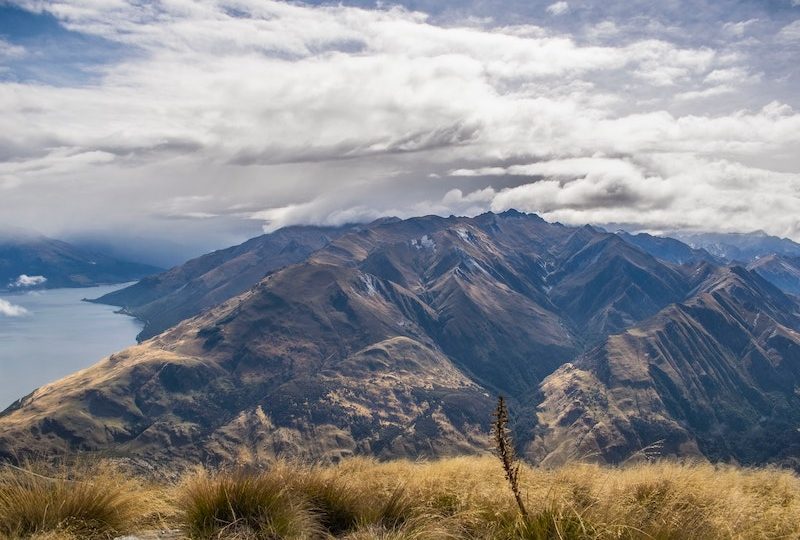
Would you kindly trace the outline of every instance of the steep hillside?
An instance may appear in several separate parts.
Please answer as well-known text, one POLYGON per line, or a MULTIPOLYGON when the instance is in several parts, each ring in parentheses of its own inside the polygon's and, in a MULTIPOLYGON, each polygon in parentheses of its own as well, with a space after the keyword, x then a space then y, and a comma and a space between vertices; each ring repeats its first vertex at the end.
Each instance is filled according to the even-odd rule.
POLYGON ((550 295, 553 300, 583 331, 583 335, 591 342, 603 336, 623 329, 653 314, 666 305, 682 300, 691 288, 691 282, 679 271, 656 261, 653 257, 632 247, 615 235, 592 235, 591 239, 558 265, 552 280, 554 284, 550 295))
POLYGON ((774 254, 758 258, 748 265, 748 269, 753 270, 765 279, 785 292, 794 295, 800 295, 800 257, 794 257, 774 254))
POLYGON ((119 452, 156 459, 231 459, 241 454, 264 456, 287 454, 333 459, 352 454, 388 456, 437 456, 485 450, 491 408, 498 392, 509 397, 516 415, 518 436, 528 455, 549 462, 578 455, 617 463, 650 444, 663 440, 663 452, 753 462, 788 458, 797 448, 792 424, 800 419, 800 402, 794 390, 800 381, 800 318, 796 302, 751 271, 699 262, 678 266, 657 259, 615 236, 590 227, 574 228, 546 222, 536 216, 510 212, 467 218, 428 217, 381 221, 349 229, 300 262, 275 270, 248 290, 82 372, 34 392, 0 415, 0 454, 7 456, 45 451, 77 449, 119 452))
POLYGON ((38 235, 14 233, 16 234, 0 234, 0 290, 36 287, 54 288, 63 287, 85 287, 101 284, 122 283, 135 280, 154 273, 161 269, 148 265, 115 259, 104 254, 85 250, 61 241, 38 235))
POLYGON ((800 316, 798 304, 752 272, 736 267, 721 269, 709 277, 689 301, 669 307, 645 323, 610 337, 601 345, 554 372, 542 385, 544 400, 539 404, 538 438, 527 446, 529 454, 551 464, 577 457, 594 456, 615 463, 655 443, 661 453, 676 455, 704 455, 713 459, 734 460, 750 464, 773 459, 796 465, 800 442, 797 426, 800 421, 800 316))
POLYGON ((250 240, 242 244, 202 256, 162 273, 148 277, 131 286, 96 299, 95 302, 122 307, 128 313, 142 320, 146 324, 137 338, 143 340, 153 336, 176 324, 249 289, 270 272, 287 265, 302 261, 311 253, 319 249, 344 232, 347 228, 319 227, 289 227, 250 240))
POLYGON ((703 248, 694 248, 676 239, 664 236, 655 236, 645 233, 632 234, 622 231, 615 233, 629 243, 659 259, 677 264, 682 264, 702 261, 711 262, 722 262, 717 258, 713 256, 703 248))
POLYGON ((374 453, 380 455, 438 455, 482 449, 494 394, 507 393, 522 407, 534 406, 540 381, 578 353, 587 341, 587 328, 599 338, 627 323, 648 316, 683 294, 690 287, 681 272, 629 246, 612 235, 589 228, 576 229, 547 223, 536 216, 510 212, 501 215, 487 214, 473 219, 428 217, 405 220, 384 220, 347 232, 302 262, 272 273, 250 290, 136 347, 112 356, 90 369, 39 390, 2 414, 0 446, 5 454, 30 448, 110 449, 155 457, 186 456, 227 458, 243 450, 272 454, 288 451, 316 457, 335 457, 352 453, 374 453))

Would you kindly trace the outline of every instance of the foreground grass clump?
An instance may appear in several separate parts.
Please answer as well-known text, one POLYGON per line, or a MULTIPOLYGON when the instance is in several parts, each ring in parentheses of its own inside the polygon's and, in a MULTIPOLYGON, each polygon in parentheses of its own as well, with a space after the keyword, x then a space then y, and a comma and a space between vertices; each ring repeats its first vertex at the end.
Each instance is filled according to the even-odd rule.
POLYGON ((682 464, 667 462, 613 468, 587 464, 575 464, 552 470, 522 466, 519 473, 520 490, 528 513, 528 518, 522 517, 498 462, 490 457, 480 458, 458 458, 429 462, 400 461, 381 463, 366 459, 353 459, 320 472, 346 481, 350 487, 350 497, 362 497, 360 506, 373 509, 362 513, 354 538, 382 538, 399 527, 386 526, 387 520, 374 514, 375 510, 384 508, 401 486, 404 501, 398 514, 420 531, 433 524, 439 530, 420 533, 424 538, 478 538, 501 539, 588 538, 669 539, 800 538, 800 479, 790 472, 767 469, 755 470, 705 464, 682 464), (384 533, 375 533, 377 522, 384 533))
POLYGON ((267 540, 341 539, 354 540, 503 540, 588 539, 593 540, 789 539, 800 538, 800 477, 777 469, 751 469, 696 463, 657 462, 616 468, 576 463, 552 470, 520 465, 517 476, 518 488, 527 516, 523 515, 500 462, 493 456, 415 462, 407 461, 380 462, 367 458, 354 458, 329 466, 278 463, 218 470, 194 470, 177 483, 153 487, 141 480, 125 477, 106 464, 94 465, 90 472, 63 471, 63 479, 51 472, 56 482, 4 469, 0 500, 0 537, 48 539, 107 538, 124 533, 138 534, 145 538, 267 540), (152 534, 156 528, 172 530, 165 536, 152 534), (162 515, 157 526, 146 516, 162 515), (86 478, 86 484, 71 481, 86 478))
POLYGON ((225 470, 213 473, 200 469, 184 481, 178 497, 179 513, 183 530, 192 538, 204 539, 221 538, 264 538, 269 539, 292 538, 300 539, 320 537, 322 529, 306 500, 290 492, 289 487, 290 479, 285 476, 286 470, 282 467, 277 467, 268 472, 254 471, 242 469, 225 470))
POLYGON ((144 487, 139 483, 123 475, 108 463, 95 462, 53 465, 29 464, 20 468, 5 464, 0 470, 0 538, 23 538, 33 536, 60 538, 111 538, 132 529, 144 512, 146 496, 144 487))

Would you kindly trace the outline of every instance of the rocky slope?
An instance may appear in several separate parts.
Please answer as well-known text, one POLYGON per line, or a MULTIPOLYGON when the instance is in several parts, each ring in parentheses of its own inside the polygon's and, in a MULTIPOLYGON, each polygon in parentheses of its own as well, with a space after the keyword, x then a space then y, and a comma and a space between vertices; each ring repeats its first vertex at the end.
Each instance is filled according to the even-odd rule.
POLYGON ((616 462, 663 438, 665 452, 754 461, 783 458, 793 442, 784 432, 800 410, 792 385, 800 365, 795 331, 800 327, 796 302, 750 271, 702 262, 678 265, 659 260, 614 235, 588 227, 576 228, 547 223, 536 216, 511 211, 468 218, 430 217, 381 221, 347 230, 299 262, 271 272, 248 290, 84 371, 35 391, 0 415, 0 455, 9 456, 41 451, 94 450, 173 460, 224 459, 284 454, 333 460, 356 452, 388 456, 435 456, 485 450, 491 408, 498 393, 510 396, 519 439, 529 456, 552 462, 567 456, 586 455, 616 462), (783 441, 751 452, 764 437, 783 441), (744 429, 748 435, 739 442, 730 440, 744 429))
POLYGON ((347 228, 297 226, 285 228, 270 234, 263 235, 236 246, 216 251, 189 261, 165 272, 150 276, 129 287, 106 295, 93 301, 120 307, 146 324, 137 338, 143 340, 156 335, 181 321, 244 292, 257 283, 268 273, 284 266, 304 260, 308 255, 326 245, 344 232, 347 228))
POLYGON ((676 239, 664 236, 656 236, 645 233, 632 234, 622 231, 616 233, 620 238, 657 258, 676 264, 683 264, 703 261, 715 263, 720 263, 724 261, 712 255, 703 248, 694 248, 676 239))
POLYGON ((772 254, 757 259, 750 263, 747 268, 754 271, 771 283, 787 293, 795 295, 800 295, 800 257, 796 257, 772 254))
POLYGON ((521 407, 533 405, 540 381, 574 356, 588 343, 652 314, 686 294, 689 284, 680 270, 652 258, 611 235, 591 229, 548 224, 536 216, 513 213, 487 214, 474 219, 429 217, 406 220, 385 220, 347 232, 302 262, 270 274, 250 290, 82 373, 40 389, 0 417, 0 449, 6 453, 34 447, 110 449, 152 456, 185 455, 226 458, 240 451, 275 453, 286 451, 330 458, 357 451, 393 455, 451 453, 482 448, 494 394, 501 392, 514 396, 521 407))
POLYGON ((527 448, 531 457, 552 464, 583 456, 593 456, 616 463, 653 444, 661 455, 703 455, 712 459, 733 460, 749 464, 773 460, 797 466, 800 444, 800 306, 757 275, 740 267, 715 270, 688 301, 666 308, 656 316, 620 334, 608 337, 605 342, 553 373, 541 384, 544 398, 539 407, 538 437, 527 448))

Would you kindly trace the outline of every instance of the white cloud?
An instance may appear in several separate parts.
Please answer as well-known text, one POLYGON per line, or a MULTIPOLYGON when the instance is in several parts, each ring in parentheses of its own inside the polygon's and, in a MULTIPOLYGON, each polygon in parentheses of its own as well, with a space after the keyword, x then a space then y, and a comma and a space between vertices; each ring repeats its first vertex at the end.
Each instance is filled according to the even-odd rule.
POLYGON ((696 90, 679 93, 675 95, 675 99, 679 101, 687 101, 717 97, 723 95, 733 93, 735 92, 735 88, 731 86, 723 84, 713 86, 700 90, 696 90))
POLYGON ((618 25, 613 20, 606 20, 592 25, 585 30, 586 35, 593 40, 611 38, 619 35, 622 31, 618 25))
POLYGON ((303 203, 288 205, 283 207, 271 208, 252 213, 251 218, 265 222, 263 228, 265 232, 271 232, 285 225, 300 223, 311 223, 334 226, 371 221, 386 214, 376 209, 361 205, 343 208, 334 200, 322 198, 303 203))
MULTIPOLYGON (((692 189, 708 228, 724 228, 744 215, 735 204, 710 204, 726 199, 726 183, 752 182, 749 204, 773 194, 769 181, 791 186, 800 170, 800 115, 786 103, 788 97, 761 92, 772 76, 762 76, 730 36, 719 46, 694 46, 663 37, 679 33, 661 27, 658 39, 644 39, 628 26, 607 19, 585 28, 581 38, 531 24, 491 27, 491 23, 439 26, 426 15, 398 8, 366 10, 334 5, 321 7, 260 0, 209 0, 205 2, 30 2, 27 8, 49 11, 72 30, 94 34, 125 45, 136 53, 96 71, 98 83, 72 87, 0 82, 0 215, 17 223, 51 220, 53 227, 97 222, 132 229, 152 218, 152 230, 164 231, 163 219, 214 222, 218 219, 262 219, 270 228, 298 222, 339 223, 392 214, 475 212, 516 202, 528 209, 567 219, 622 219, 682 223, 694 216, 678 188, 692 189), (712 176, 718 163, 728 163, 724 182, 712 176), (663 160, 677 159, 682 169, 666 171, 663 160), (506 183, 490 187, 493 176, 503 176, 506 183), (588 44, 583 38, 602 39, 602 46, 588 44)), ((785 188, 786 215, 746 213, 761 228, 776 232, 793 229, 795 192, 785 188)), ((755 19, 745 19, 726 30, 734 38, 756 28, 755 19)), ((568 10, 567 2, 556 2, 551 11, 568 10)))
POLYGON ((572 224, 595 223, 644 223, 640 216, 647 214, 647 223, 653 228, 671 228, 708 229, 711 223, 716 230, 755 230, 762 224, 764 215, 771 215, 771 231, 776 234, 795 236, 800 232, 800 200, 797 196, 800 175, 747 167, 735 162, 697 158, 688 153, 661 154, 640 162, 616 158, 588 158, 548 161, 508 167, 505 174, 531 177, 526 184, 497 191, 485 207, 499 212, 511 208, 541 213, 546 219, 572 224), (718 221, 721 215, 735 216, 736 220, 718 221), (758 199, 753 199, 752 192, 761 193, 758 199), (705 181, 696 182, 700 176, 705 181))
POLYGON ((564 1, 559 1, 549 5, 546 9, 548 13, 552 15, 557 16, 561 15, 569 11, 569 6, 568 2, 564 1))
POLYGON ((20 58, 26 54, 25 48, 18 45, 12 44, 5 40, 0 37, 0 60, 20 58))
POLYGON ((738 65, 737 67, 718 69, 712 71, 706 75, 704 82, 709 83, 745 83, 758 82, 761 78, 761 74, 752 74, 748 72, 748 70, 738 65))
POLYGON ((11 287, 20 288, 31 287, 40 285, 44 284, 48 279, 44 276, 39 275, 29 276, 25 274, 21 274, 18 278, 11 283, 11 287))
POLYGON ((28 315, 29 311, 22 307, 11 303, 3 299, 0 299, 0 316, 11 317, 20 317, 28 315))
POLYGON ((21 186, 21 181, 19 177, 12 175, 0 175, 0 189, 12 189, 21 186))
POLYGON ((754 18, 742 21, 725 23, 722 28, 728 33, 732 35, 737 37, 741 37, 747 32, 748 28, 754 25, 760 21, 754 18))
POLYGON ((778 40, 786 42, 800 42, 800 20, 797 20, 785 26, 778 32, 777 37, 778 40))
POLYGON ((631 47, 631 53, 637 57, 638 66, 633 73, 655 86, 670 86, 683 82, 690 81, 692 77, 702 74, 712 68, 716 59, 716 52, 708 48, 696 49, 680 49, 667 42, 654 40, 648 40, 631 47))

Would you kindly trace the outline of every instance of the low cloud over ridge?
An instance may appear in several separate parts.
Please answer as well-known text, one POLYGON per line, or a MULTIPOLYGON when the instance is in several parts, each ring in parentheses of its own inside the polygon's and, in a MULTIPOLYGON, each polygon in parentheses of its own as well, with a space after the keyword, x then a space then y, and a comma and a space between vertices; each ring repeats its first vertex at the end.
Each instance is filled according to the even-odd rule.
MULTIPOLYGON (((131 53, 114 62, 93 67, 100 79, 90 84, 61 86, 6 78, 0 83, 1 129, 15 137, 0 139, 0 212, 8 220, 47 231, 78 230, 97 224, 120 229, 138 228, 145 234, 174 227, 225 227, 234 222, 262 221, 267 230, 293 223, 342 223, 390 215, 470 213, 514 207, 568 223, 630 223, 652 228, 760 229, 800 239, 800 116, 791 97, 799 82, 792 67, 777 73, 761 63, 756 51, 771 50, 775 58, 799 52, 792 31, 799 21, 783 20, 772 30, 763 14, 732 21, 710 20, 708 42, 695 43, 680 34, 680 25, 644 17, 649 37, 642 37, 629 20, 601 19, 575 23, 567 30, 548 26, 550 20, 581 20, 582 3, 544 3, 525 25, 469 17, 445 20, 399 7, 371 10, 342 6, 317 6, 250 0, 182 3, 17 1, 21 8, 54 16, 67 29, 122 45, 131 53)), ((5 41, 1 48, 17 58, 26 51, 5 41)))

